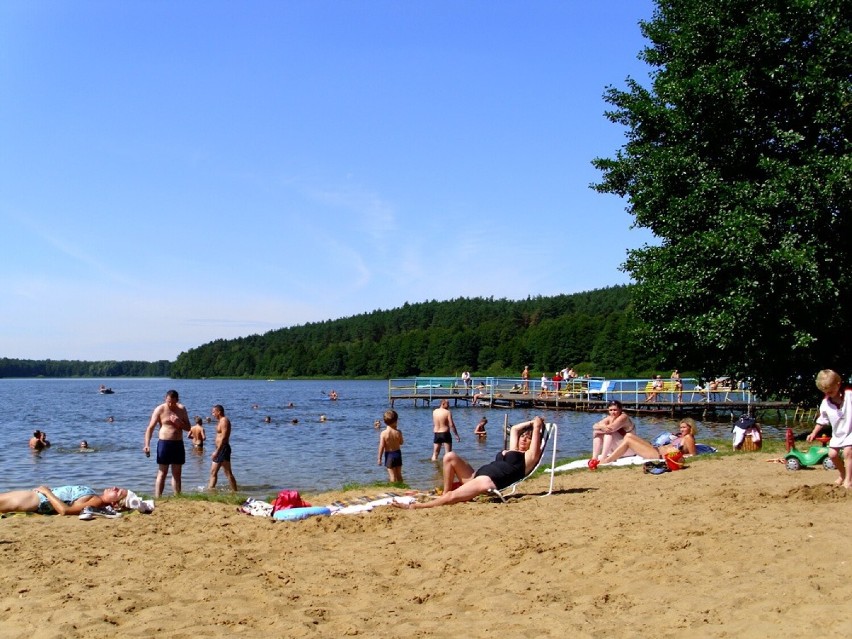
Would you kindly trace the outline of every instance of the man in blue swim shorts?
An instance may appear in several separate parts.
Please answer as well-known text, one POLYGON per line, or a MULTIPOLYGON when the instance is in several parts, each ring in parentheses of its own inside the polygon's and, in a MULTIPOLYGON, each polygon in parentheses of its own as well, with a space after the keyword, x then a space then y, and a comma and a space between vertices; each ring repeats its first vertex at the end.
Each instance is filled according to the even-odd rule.
POLYGON ((191 430, 191 424, 185 406, 180 403, 177 391, 170 390, 166 393, 165 402, 155 408, 145 432, 143 450, 146 456, 150 456, 150 441, 155 427, 159 426, 157 453, 158 472, 156 477, 154 494, 155 498, 161 496, 164 489, 166 476, 171 468, 173 490, 176 495, 181 493, 181 476, 182 466, 185 462, 185 451, 182 432, 191 430))

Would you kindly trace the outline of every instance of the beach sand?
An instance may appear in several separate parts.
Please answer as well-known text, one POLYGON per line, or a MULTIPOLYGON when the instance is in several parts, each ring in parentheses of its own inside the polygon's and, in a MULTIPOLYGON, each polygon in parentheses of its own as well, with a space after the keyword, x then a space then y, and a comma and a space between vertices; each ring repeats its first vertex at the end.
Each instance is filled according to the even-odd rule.
MULTIPOLYGON (((134 513, 117 520, 15 515, 0 520, 0 636, 25 638, 114 637, 518 637, 667 637, 689 632, 696 637, 851 636, 852 624, 845 602, 852 599, 852 558, 849 553, 852 495, 831 485, 837 473, 817 469, 789 472, 767 454, 751 453, 733 457, 701 458, 682 471, 653 477, 636 467, 557 474, 554 494, 546 498, 547 475, 525 483, 509 504, 478 502, 415 512, 381 506, 366 514, 281 522, 239 514, 234 505, 163 499, 152 516, 134 513)), ((328 504, 342 494, 302 495, 316 505, 328 504)))

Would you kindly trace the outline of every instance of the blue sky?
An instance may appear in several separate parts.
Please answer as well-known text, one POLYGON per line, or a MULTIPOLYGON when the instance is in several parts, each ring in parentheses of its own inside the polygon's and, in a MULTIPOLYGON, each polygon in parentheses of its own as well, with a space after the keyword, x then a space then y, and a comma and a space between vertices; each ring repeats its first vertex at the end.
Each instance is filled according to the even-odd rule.
POLYGON ((590 290, 630 281, 619 269, 627 250, 654 241, 645 229, 633 229, 622 199, 593 192, 588 186, 600 177, 589 161, 613 154, 624 142, 624 131, 604 118, 606 85, 622 87, 628 75, 645 82, 648 70, 636 57, 644 45, 637 23, 652 16, 652 0, 472 1, 85 2, 5 0, 0 6, 0 357, 35 359, 174 359, 183 351, 207 342, 425 301, 477 296, 514 299, 590 290))

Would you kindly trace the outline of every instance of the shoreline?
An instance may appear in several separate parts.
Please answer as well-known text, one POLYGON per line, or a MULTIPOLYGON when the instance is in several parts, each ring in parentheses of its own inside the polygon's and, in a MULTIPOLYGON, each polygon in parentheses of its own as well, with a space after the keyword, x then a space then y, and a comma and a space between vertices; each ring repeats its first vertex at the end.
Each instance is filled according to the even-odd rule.
MULTIPOLYGON (((509 503, 475 502, 415 512, 382 506, 368 513, 282 522, 239 514, 234 505, 198 500, 163 500, 151 516, 134 513, 117 520, 80 521, 75 517, 14 516, 2 520, 0 595, 6 637, 171 637, 292 636, 495 636, 552 636, 556 633, 582 637, 674 636, 690 630, 706 637, 848 635, 852 623, 838 612, 837 604, 852 595, 848 566, 834 550, 849 532, 843 505, 851 492, 832 487, 834 472, 819 469, 790 472, 781 464, 767 463, 773 452, 702 458, 681 471, 653 476, 634 466, 605 472, 576 471, 556 474, 554 494, 542 498, 550 478, 545 475, 524 482, 509 503)), ((348 493, 335 491, 302 494, 311 503, 331 502, 348 493)))

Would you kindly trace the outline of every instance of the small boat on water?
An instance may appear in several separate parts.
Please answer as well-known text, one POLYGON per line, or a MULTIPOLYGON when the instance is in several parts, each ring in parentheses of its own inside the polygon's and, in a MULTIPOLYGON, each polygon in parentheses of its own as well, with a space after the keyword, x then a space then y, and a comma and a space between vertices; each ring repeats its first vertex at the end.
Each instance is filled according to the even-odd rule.
POLYGON ((99 389, 99 393, 102 394, 114 394, 114 391, 109 387, 104 386, 106 385, 101 385, 99 389))

